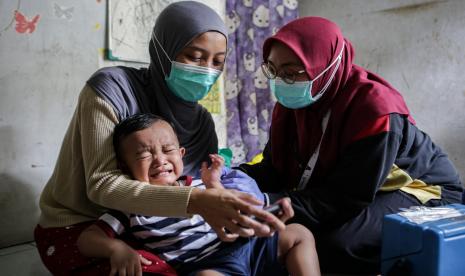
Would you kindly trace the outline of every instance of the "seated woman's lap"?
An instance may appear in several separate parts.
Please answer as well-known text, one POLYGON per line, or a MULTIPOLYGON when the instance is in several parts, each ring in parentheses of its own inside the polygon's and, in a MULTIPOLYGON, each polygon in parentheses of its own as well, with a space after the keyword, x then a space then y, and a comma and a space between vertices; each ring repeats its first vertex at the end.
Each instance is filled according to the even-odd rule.
MULTIPOLYGON (((357 216, 337 229, 325 232, 315 233, 318 253, 322 272, 327 272, 336 273, 341 272, 348 273, 352 272, 357 273, 377 273, 379 270, 380 261, 382 225, 384 215, 398 212, 400 208, 407 208, 421 204, 415 197, 401 191, 389 192, 378 193, 373 203, 366 208, 357 216)), ((445 199, 441 200, 430 200, 425 205, 430 207, 454 203, 455 199, 445 199)))
MULTIPOLYGON (((81 232, 95 222, 91 221, 65 227, 55 228, 43 228, 38 224, 34 231, 34 235, 39 254, 44 264, 50 272, 54 275, 108 275, 111 269, 109 260, 100 258, 91 258, 83 256, 79 251, 76 242, 81 232)), ((152 261, 152 265, 148 266, 143 266, 143 271, 149 273, 155 273, 158 275, 174 275, 172 268, 157 256, 145 250, 136 250, 144 257, 152 261)), ((135 248, 135 244, 131 241, 125 241, 135 248)))

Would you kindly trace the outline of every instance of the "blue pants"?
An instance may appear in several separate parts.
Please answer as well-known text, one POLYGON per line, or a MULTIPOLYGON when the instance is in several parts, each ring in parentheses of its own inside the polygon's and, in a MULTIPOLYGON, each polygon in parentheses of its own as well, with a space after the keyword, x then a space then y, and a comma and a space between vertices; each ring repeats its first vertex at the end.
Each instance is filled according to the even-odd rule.
POLYGON ((243 276, 266 275, 274 276, 289 275, 285 268, 279 262, 277 257, 278 247, 278 232, 273 237, 267 238, 242 238, 232 243, 225 243, 225 247, 203 259, 196 262, 191 262, 186 264, 182 264, 176 267, 177 271, 179 275, 195 275, 198 271, 210 269, 214 270, 229 276, 243 276))

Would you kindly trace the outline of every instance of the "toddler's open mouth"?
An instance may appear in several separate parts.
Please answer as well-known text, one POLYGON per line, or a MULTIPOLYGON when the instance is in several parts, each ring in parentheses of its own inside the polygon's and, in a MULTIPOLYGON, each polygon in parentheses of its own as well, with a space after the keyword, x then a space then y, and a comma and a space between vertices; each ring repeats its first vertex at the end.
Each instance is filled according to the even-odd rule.
POLYGON ((174 170, 161 170, 163 171, 159 171, 151 174, 150 177, 154 178, 166 176, 170 175, 173 171, 174 170))

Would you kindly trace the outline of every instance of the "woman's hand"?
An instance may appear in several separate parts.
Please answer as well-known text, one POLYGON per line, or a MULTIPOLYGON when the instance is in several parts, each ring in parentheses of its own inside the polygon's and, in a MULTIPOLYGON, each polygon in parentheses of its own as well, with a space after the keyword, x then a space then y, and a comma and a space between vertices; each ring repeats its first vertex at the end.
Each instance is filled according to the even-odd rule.
POLYGON ((290 198, 288 197, 287 197, 279 200, 280 204, 282 208, 282 213, 281 213, 278 215, 279 219, 283 222, 285 222, 294 216, 294 211, 292 207, 290 198))
POLYGON ((142 269, 141 265, 150 265, 151 261, 148 260, 143 257, 137 252, 123 242, 118 240, 114 240, 116 241, 112 246, 112 254, 110 255, 110 259, 111 269, 110 276, 114 275, 119 276, 128 276, 132 275, 137 276, 142 276, 142 269))
POLYGON ((254 207, 254 205, 263 205, 263 202, 261 202, 249 194, 233 190, 217 189, 193 189, 187 208, 188 213, 201 215, 210 225, 215 231, 220 239, 224 241, 233 241, 239 236, 246 237, 255 236, 271 236, 275 230, 279 231, 285 228, 284 223, 279 219, 270 213, 254 207), (265 223, 262 223, 250 218, 251 214, 265 223))

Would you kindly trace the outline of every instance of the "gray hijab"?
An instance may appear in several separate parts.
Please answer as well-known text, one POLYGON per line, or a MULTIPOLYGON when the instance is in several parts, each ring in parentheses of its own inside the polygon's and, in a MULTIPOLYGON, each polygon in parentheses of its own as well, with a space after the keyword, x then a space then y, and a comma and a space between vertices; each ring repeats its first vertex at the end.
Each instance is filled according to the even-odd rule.
MULTIPOLYGON (((112 105, 120 120, 137 113, 151 113, 161 116, 171 122, 174 126, 181 145, 187 149, 184 158, 184 174, 197 175, 201 162, 208 160, 208 154, 218 152, 217 146, 218 142, 212 118, 209 112, 197 103, 187 102, 177 97, 170 91, 165 82, 163 70, 169 75, 171 64, 158 43, 152 37, 149 47, 151 61, 148 68, 138 69, 120 66, 104 68, 97 71, 87 82, 99 96, 112 105)), ((206 31, 217 31, 227 37, 227 31, 224 23, 215 11, 203 4, 192 1, 185 1, 171 4, 164 9, 157 18, 154 28, 153 33, 172 61, 176 59, 177 54, 195 38, 206 31)))

